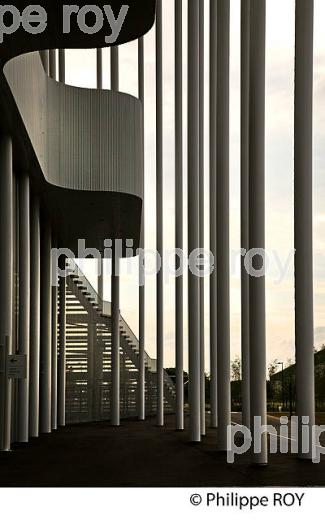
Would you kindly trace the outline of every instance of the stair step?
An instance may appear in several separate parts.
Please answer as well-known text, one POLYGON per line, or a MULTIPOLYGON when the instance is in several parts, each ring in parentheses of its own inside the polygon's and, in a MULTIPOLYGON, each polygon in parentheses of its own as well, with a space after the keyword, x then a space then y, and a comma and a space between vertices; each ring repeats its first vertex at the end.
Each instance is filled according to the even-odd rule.
MULTIPOLYGON (((98 352, 103 351, 104 355, 103 359, 103 363, 106 382, 109 381, 111 368, 111 335, 110 324, 108 321, 109 317, 103 313, 103 307, 89 287, 87 280, 83 275, 69 274, 70 292, 73 298, 70 305, 71 313, 69 320, 73 318, 73 314, 83 310, 83 305, 78 301, 83 299, 78 294, 82 293, 85 299, 89 301, 97 316, 103 317, 103 321, 98 320, 97 330, 99 335, 98 352)), ((121 339, 120 353, 121 357, 121 362, 125 363, 125 370, 129 372, 127 377, 132 385, 136 382, 139 365, 139 345, 133 334, 125 323, 121 317, 120 319, 119 328, 121 339)), ((76 335, 73 335, 74 329, 69 329, 71 334, 67 342, 70 353, 72 359, 71 364, 76 374, 76 378, 81 377, 78 373, 87 371, 87 360, 84 359, 87 346, 87 333, 81 330, 75 331, 76 335)), ((144 360, 145 372, 149 384, 153 390, 156 383, 156 378, 155 361, 146 356, 144 360)), ((168 379, 164 380, 165 395, 166 395, 165 403, 168 408, 174 408, 175 404, 175 388, 173 382, 168 379)))

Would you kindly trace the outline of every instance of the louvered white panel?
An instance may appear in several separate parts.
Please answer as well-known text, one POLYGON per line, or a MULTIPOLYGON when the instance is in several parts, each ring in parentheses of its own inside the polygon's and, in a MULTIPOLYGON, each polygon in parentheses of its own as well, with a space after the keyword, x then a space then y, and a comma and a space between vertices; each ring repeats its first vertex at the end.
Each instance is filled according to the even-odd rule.
POLYGON ((142 104, 138 99, 123 93, 78 88, 59 83, 45 75, 40 58, 39 53, 30 53, 11 60, 5 67, 4 71, 42 170, 47 181, 61 187, 84 190, 120 192, 143 197, 143 151, 142 104))

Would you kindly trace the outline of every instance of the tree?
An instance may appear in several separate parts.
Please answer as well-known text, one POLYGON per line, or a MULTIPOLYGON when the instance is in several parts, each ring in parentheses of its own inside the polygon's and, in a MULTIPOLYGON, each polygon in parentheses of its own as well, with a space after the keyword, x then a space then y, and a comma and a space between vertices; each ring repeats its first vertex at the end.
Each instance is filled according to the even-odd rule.
POLYGON ((231 376, 233 381, 240 381, 241 379, 241 361, 239 357, 237 355, 235 359, 231 363, 231 376))
POLYGON ((273 360, 268 366, 268 370, 269 380, 277 371, 278 367, 277 360, 273 360))
POLYGON ((286 364, 286 368, 288 368, 292 366, 294 365, 292 364, 294 364, 292 359, 290 358, 288 358, 286 364))

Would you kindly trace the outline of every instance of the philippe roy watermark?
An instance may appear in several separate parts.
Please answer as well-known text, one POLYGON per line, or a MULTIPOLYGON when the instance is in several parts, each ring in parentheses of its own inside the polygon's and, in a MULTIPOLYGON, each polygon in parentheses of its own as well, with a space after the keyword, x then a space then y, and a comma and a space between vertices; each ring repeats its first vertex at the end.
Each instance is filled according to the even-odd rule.
MULTIPOLYGON (((139 285, 143 287, 146 277, 157 275, 163 269, 167 277, 171 276, 176 278, 184 274, 188 269, 194 276, 201 277, 210 276, 214 270, 214 258, 211 252, 204 249, 196 249, 187 256, 182 249, 175 249, 171 252, 166 250, 162 256, 157 250, 139 248, 135 250, 133 246, 133 240, 112 240, 108 239, 104 241, 103 255, 97 248, 87 248, 85 240, 81 239, 78 242, 78 251, 77 258, 80 259, 92 258, 97 260, 97 271, 98 275, 108 275, 110 272, 102 272, 102 268, 108 265, 106 262, 102 263, 102 260, 111 260, 114 256, 115 275, 120 275, 120 259, 127 258, 139 257, 139 285)), ((65 257, 69 260, 75 260, 75 255, 70 249, 64 248, 52 248, 52 285, 58 285, 58 277, 68 277, 74 270, 76 264, 67 262, 65 268, 61 268, 60 257, 65 257)), ((128 269, 128 274, 132 274, 131 269, 128 269)))
MULTIPOLYGON (((139 285, 143 286, 147 277, 155 276, 163 269, 165 282, 169 282, 171 278, 178 278, 189 271, 194 276, 201 278, 210 277, 215 269, 215 258, 211 251, 201 248, 196 249, 188 253, 181 249, 164 250, 163 255, 152 249, 134 248, 133 240, 104 240, 102 252, 95 248, 87 248, 85 239, 79 239, 77 256, 68 248, 52 248, 52 284, 57 286, 59 277, 66 277, 72 274, 76 267, 74 259, 80 260, 92 258, 97 260, 97 271, 98 275, 108 276, 110 273, 108 263, 101 260, 111 260, 114 256, 115 275, 120 275, 120 259, 139 257, 139 264, 128 262, 127 267, 127 275, 139 275, 139 285), (74 262, 66 262, 63 267, 60 258, 66 258, 74 262)), ((275 250, 267 251, 263 249, 255 249, 249 250, 241 249, 230 253, 230 275, 234 277, 240 277, 241 267, 243 267, 248 275, 255 278, 259 278, 268 275, 272 278, 275 284, 279 284, 284 280, 293 264, 294 251, 290 251, 284 260, 275 250)))
MULTIPOLYGON (((80 31, 86 35, 92 35, 102 31, 106 26, 109 33, 104 38, 106 44, 114 44, 117 40, 129 10, 129 5, 122 5, 119 13, 114 15, 111 5, 104 5, 100 7, 96 5, 87 5, 80 8, 78 5, 63 5, 62 10, 62 34, 70 34, 72 26, 79 28, 80 31)), ((5 35, 9 36, 15 33, 22 28, 27 33, 31 35, 38 35, 44 33, 48 26, 48 14, 44 7, 37 5, 29 5, 21 13, 15 5, 0 5, 0 43, 3 43, 5 35)))
POLYGON ((233 424, 228 426, 227 433, 227 459, 228 463, 234 463, 235 455, 241 455, 252 449, 255 454, 261 454, 263 445, 267 442, 267 436, 269 436, 270 448, 270 453, 273 454, 279 453, 284 454, 296 454, 300 453, 303 455, 311 454, 311 458, 314 463, 320 463, 320 455, 325 455, 325 446, 320 445, 320 437, 325 431, 325 426, 311 425, 309 417, 305 416, 300 419, 296 416, 291 417, 289 425, 289 418, 286 416, 281 417, 278 429, 270 424, 266 425, 262 424, 261 417, 257 416, 254 419, 253 431, 241 424, 233 424), (241 433, 241 445, 236 444, 236 436, 241 433), (300 447, 297 443, 300 436, 300 447))
POLYGON ((239 493, 235 491, 227 492, 218 491, 214 492, 209 491, 205 492, 200 491, 200 493, 195 493, 190 496, 190 502, 192 506, 197 507, 203 506, 217 508, 222 510, 227 508, 232 509, 237 509, 241 511, 250 511, 272 507, 281 509, 286 508, 302 508, 306 498, 306 493, 275 492, 261 493, 239 493))

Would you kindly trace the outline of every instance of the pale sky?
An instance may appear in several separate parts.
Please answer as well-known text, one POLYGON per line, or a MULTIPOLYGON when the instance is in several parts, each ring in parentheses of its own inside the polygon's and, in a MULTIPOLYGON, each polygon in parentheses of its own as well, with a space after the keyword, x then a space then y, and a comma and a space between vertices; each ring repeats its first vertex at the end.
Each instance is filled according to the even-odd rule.
MULTIPOLYGON (((267 0, 266 117, 266 248, 270 258, 270 269, 267 279, 267 362, 276 358, 282 361, 294 358, 294 314, 293 239, 294 68, 294 0, 267 0), (279 263, 288 266, 286 277, 279 283, 279 263)), ((325 198, 325 40, 323 24, 325 17, 325 0, 315 0, 314 170, 314 214, 315 346, 320 346, 325 339, 325 198)), ((163 0, 164 72, 164 237, 166 251, 174 248, 175 207, 174 190, 174 31, 173 0, 163 0)), ((231 69, 230 80, 231 110, 230 163, 231 185, 231 251, 240 250, 240 20, 240 0, 231 0, 231 69)), ((146 248, 156 249, 155 220, 155 33, 154 28, 145 38, 145 180, 146 248)), ((67 83, 94 88, 96 80, 96 57, 94 51, 67 51, 67 83)), ((121 313, 138 335, 138 310, 137 259, 130 262, 134 275, 123 274, 121 281, 121 313)), ((137 42, 120 46, 120 90, 137 96, 137 42)), ((175 350, 174 280, 166 280, 164 309, 165 317, 165 367, 174 366, 175 350)), ((238 269, 231 276, 231 358, 240 353, 240 280, 238 269)), ((146 287, 146 351, 156 358, 155 278, 149 277, 146 287)), ((209 176, 208 152, 209 148, 209 28, 208 24, 209 2, 205 0, 206 6, 206 166, 206 248, 209 248, 208 214, 209 176)), ((186 213, 186 81, 187 59, 186 52, 187 36, 186 32, 187 4, 184 0, 184 159, 185 243, 187 234, 186 213)), ((206 367, 209 372, 209 327, 208 280, 206 280, 206 367)), ((110 87, 109 62, 109 50, 104 49, 104 88, 110 87)), ((85 272, 96 287, 95 263, 87 260, 83 265, 85 272)), ((110 299, 110 277, 105 280, 105 299, 110 299)), ((185 363, 187 366, 187 343, 185 339, 185 363)), ((185 276, 184 303, 187 301, 185 276)), ((187 324, 184 323, 185 338, 187 338, 187 324)))

